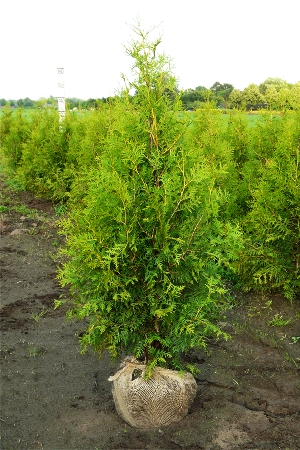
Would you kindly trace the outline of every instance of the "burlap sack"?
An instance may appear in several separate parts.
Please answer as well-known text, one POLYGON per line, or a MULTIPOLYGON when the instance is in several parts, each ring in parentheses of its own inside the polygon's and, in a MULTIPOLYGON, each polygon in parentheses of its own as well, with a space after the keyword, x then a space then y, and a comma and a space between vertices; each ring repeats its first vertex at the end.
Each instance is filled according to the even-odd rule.
POLYGON ((181 420, 187 413, 189 408, 195 397, 197 388, 196 382, 194 378, 190 373, 186 373, 182 376, 176 371, 160 368, 156 368, 151 378, 147 381, 142 377, 146 366, 135 362, 126 361, 124 368, 120 370, 113 376, 108 379, 113 382, 113 396, 117 412, 127 423, 133 427, 140 428, 149 428, 162 427, 181 420))

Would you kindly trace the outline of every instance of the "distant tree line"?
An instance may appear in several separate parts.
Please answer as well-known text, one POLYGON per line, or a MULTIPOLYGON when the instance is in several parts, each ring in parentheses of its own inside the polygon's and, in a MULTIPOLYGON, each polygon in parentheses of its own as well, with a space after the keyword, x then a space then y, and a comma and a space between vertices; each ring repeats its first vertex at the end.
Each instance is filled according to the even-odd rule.
POLYGON ((234 89, 234 85, 226 83, 222 84, 219 82, 215 82, 209 89, 203 86, 199 86, 194 89, 188 89, 183 92, 182 97, 182 102, 185 109, 189 110, 193 110, 199 108, 200 104, 209 101, 213 101, 218 106, 224 106, 228 99, 231 93, 234 89))
POLYGON ((268 108, 273 110, 292 109, 299 109, 300 105, 300 80, 295 84, 291 84, 280 78, 268 78, 258 86, 255 84, 251 84, 242 91, 237 89, 233 89, 228 98, 228 107, 232 109, 234 108, 238 109, 255 110, 263 108, 268 108))
POLYGON ((210 101, 215 103, 217 107, 234 109, 249 110, 256 110, 265 108, 269 108, 273 110, 292 109, 298 109, 300 106, 300 81, 295 84, 291 84, 284 80, 279 78, 268 78, 258 86, 252 83, 242 91, 235 88, 232 84, 215 82, 209 89, 200 85, 194 89, 188 89, 183 92, 182 97, 183 107, 188 110, 193 110, 198 108, 203 102, 210 101))
MULTIPOLYGON (((219 108, 223 108, 247 110, 256 110, 266 108, 274 110, 291 109, 299 109, 300 105, 300 81, 295 84, 291 84, 284 80, 279 78, 267 78, 261 85, 251 84, 243 90, 236 89, 232 84, 216 82, 209 88, 203 86, 199 86, 194 89, 189 88, 183 91, 181 97, 183 108, 186 110, 195 110, 208 101, 213 103, 219 108)), ((57 99, 51 95, 49 98, 42 98, 36 101, 27 98, 16 100, 10 100, 0 99, 0 108, 5 106, 27 108, 57 106, 57 99)), ((76 109, 97 109, 100 104, 106 103, 113 99, 113 97, 101 98, 91 98, 84 100, 74 97, 66 99, 67 108, 71 110, 76 109)), ((166 93, 172 100, 172 93, 166 92, 166 93)))
POLYGON ((38 100, 33 100, 27 97, 23 99, 21 98, 17 100, 15 100, 11 99, 7 100, 3 98, 0 99, 0 107, 11 106, 9 107, 16 108, 27 108, 25 109, 39 107, 53 106, 57 104, 57 99, 52 96, 48 97, 50 98, 41 98, 38 100))
MULTIPOLYGON (((24 108, 49 107, 57 107, 57 98, 51 96, 48 98, 41 98, 38 100, 32 100, 27 97, 23 99, 15 100, 11 99, 7 100, 3 98, 0 99, 0 107, 9 106, 13 108, 24 108)), ((71 110, 74 108, 83 109, 90 109, 95 108, 96 110, 99 103, 105 103, 109 101, 111 97, 99 99, 89 98, 88 100, 84 100, 74 97, 71 98, 66 98, 66 103, 67 107, 71 110)))

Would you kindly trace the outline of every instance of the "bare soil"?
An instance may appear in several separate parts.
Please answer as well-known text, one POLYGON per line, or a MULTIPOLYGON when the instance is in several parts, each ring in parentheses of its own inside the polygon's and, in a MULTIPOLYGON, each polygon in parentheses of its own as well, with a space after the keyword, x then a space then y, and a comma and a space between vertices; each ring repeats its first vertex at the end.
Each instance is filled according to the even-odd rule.
POLYGON ((152 449, 255 450, 300 450, 300 298, 291 304, 279 295, 237 295, 235 308, 225 313, 221 326, 233 337, 228 342, 210 342, 207 353, 196 351, 190 353, 189 358, 197 363, 200 373, 197 378, 198 389, 196 398, 187 416, 182 421, 162 429, 144 430, 131 428, 116 413, 108 377, 118 369, 106 356, 100 360, 92 352, 84 355, 79 354, 78 336, 85 323, 65 320, 65 307, 54 310, 53 301, 69 294, 56 281, 57 250, 63 238, 57 234, 56 222, 58 218, 51 202, 36 199, 29 193, 17 192, 6 186, 2 176, 1 191, 0 239, 1 243, 1 384, 0 449, 90 450, 152 449))

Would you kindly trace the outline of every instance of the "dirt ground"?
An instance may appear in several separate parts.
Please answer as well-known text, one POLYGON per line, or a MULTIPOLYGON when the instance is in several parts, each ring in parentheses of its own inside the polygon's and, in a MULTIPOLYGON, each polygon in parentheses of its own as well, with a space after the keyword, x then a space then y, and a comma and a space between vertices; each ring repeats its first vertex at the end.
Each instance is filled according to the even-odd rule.
POLYGON ((108 377, 117 370, 106 355, 101 361, 92 352, 84 355, 79 354, 78 335, 85 324, 77 322, 66 322, 64 307, 54 310, 53 301, 67 294, 55 279, 57 262, 55 257, 62 238, 57 235, 55 209, 49 202, 35 199, 32 195, 7 189, 2 176, 1 181, 0 223, 1 257, 1 384, 0 449, 90 450, 152 449, 255 450, 300 450, 300 298, 291 304, 280 296, 236 295, 237 306, 226 313, 221 326, 233 336, 229 342, 211 342, 207 353, 196 351, 191 353, 190 359, 195 361, 201 371, 197 379, 198 388, 197 395, 188 415, 180 422, 161 429, 145 430, 131 428, 116 414, 108 377))

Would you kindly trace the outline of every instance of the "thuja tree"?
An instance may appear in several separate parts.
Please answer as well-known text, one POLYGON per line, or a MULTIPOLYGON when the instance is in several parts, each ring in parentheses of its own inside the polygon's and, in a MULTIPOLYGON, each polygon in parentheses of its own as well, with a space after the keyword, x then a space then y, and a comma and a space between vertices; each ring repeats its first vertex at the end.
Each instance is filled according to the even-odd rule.
POLYGON ((56 188, 54 183, 58 175, 64 168, 68 142, 65 131, 61 131, 57 110, 45 108, 31 114, 30 121, 30 131, 26 140, 22 146, 22 152, 20 162, 16 174, 17 178, 26 189, 34 191, 37 195, 52 198, 56 197, 55 192, 56 188))
POLYGON ((236 160, 234 156, 235 145, 231 145, 228 136, 228 130, 221 111, 217 110, 214 104, 208 102, 194 112, 192 123, 187 132, 185 138, 185 144, 190 148, 195 149, 198 161, 205 161, 211 177, 214 181, 214 190, 219 189, 218 200, 218 211, 222 211, 223 218, 232 220, 237 217, 239 207, 237 200, 238 187, 240 183, 236 160))
POLYGON ((56 190, 64 194, 65 199, 68 199, 72 203, 79 201, 85 191, 86 171, 92 171, 97 162, 98 157, 102 154, 106 141, 106 137, 109 129, 113 126, 117 112, 114 106, 114 100, 104 103, 100 103, 98 109, 87 112, 76 112, 68 114, 64 121, 65 137, 67 133, 68 147, 63 170, 58 174, 57 181, 57 185, 61 188, 56 190), (72 186, 72 199, 69 198, 69 193, 72 186))
POLYGON ((300 117, 299 112, 286 112, 280 121, 273 121, 273 127, 277 129, 271 142, 272 147, 269 141, 266 146, 262 144, 256 157, 256 161, 252 160, 252 165, 256 166, 256 178, 248 176, 251 199, 249 203, 250 210, 243 220, 247 245, 239 261, 240 270, 245 286, 262 290, 281 290, 287 298, 292 299, 300 293, 300 149, 300 117))
POLYGON ((90 345, 101 355, 106 348, 115 358, 125 351, 146 359, 149 377, 157 364, 181 368, 180 355, 192 347, 204 345, 208 337, 223 334, 214 321, 224 306, 226 297, 219 270, 235 259, 241 245, 241 236, 238 228, 222 221, 219 216, 219 204, 224 198, 217 180, 223 169, 211 170, 209 157, 199 156, 196 144, 188 146, 185 140, 188 125, 178 112, 181 105, 176 90, 176 81, 171 71, 169 58, 156 52, 160 39, 153 40, 138 27, 138 40, 125 49, 134 60, 133 81, 127 82, 115 110, 118 114, 105 139, 104 149, 98 160, 98 167, 87 174, 84 184, 85 192, 80 201, 76 192, 77 204, 68 218, 62 221, 62 233, 68 237, 63 253, 67 258, 58 275, 62 285, 70 285, 75 300, 67 316, 79 319, 89 318, 89 324, 81 339, 83 352, 90 345))
POLYGON ((1 133, 0 134, 0 141, 1 147, 6 158, 7 167, 10 172, 13 172, 9 175, 12 176, 21 163, 22 154, 23 148, 30 135, 30 129, 31 125, 30 120, 26 118, 22 109, 19 107, 15 113, 8 107, 4 109, 0 124, 1 133))

